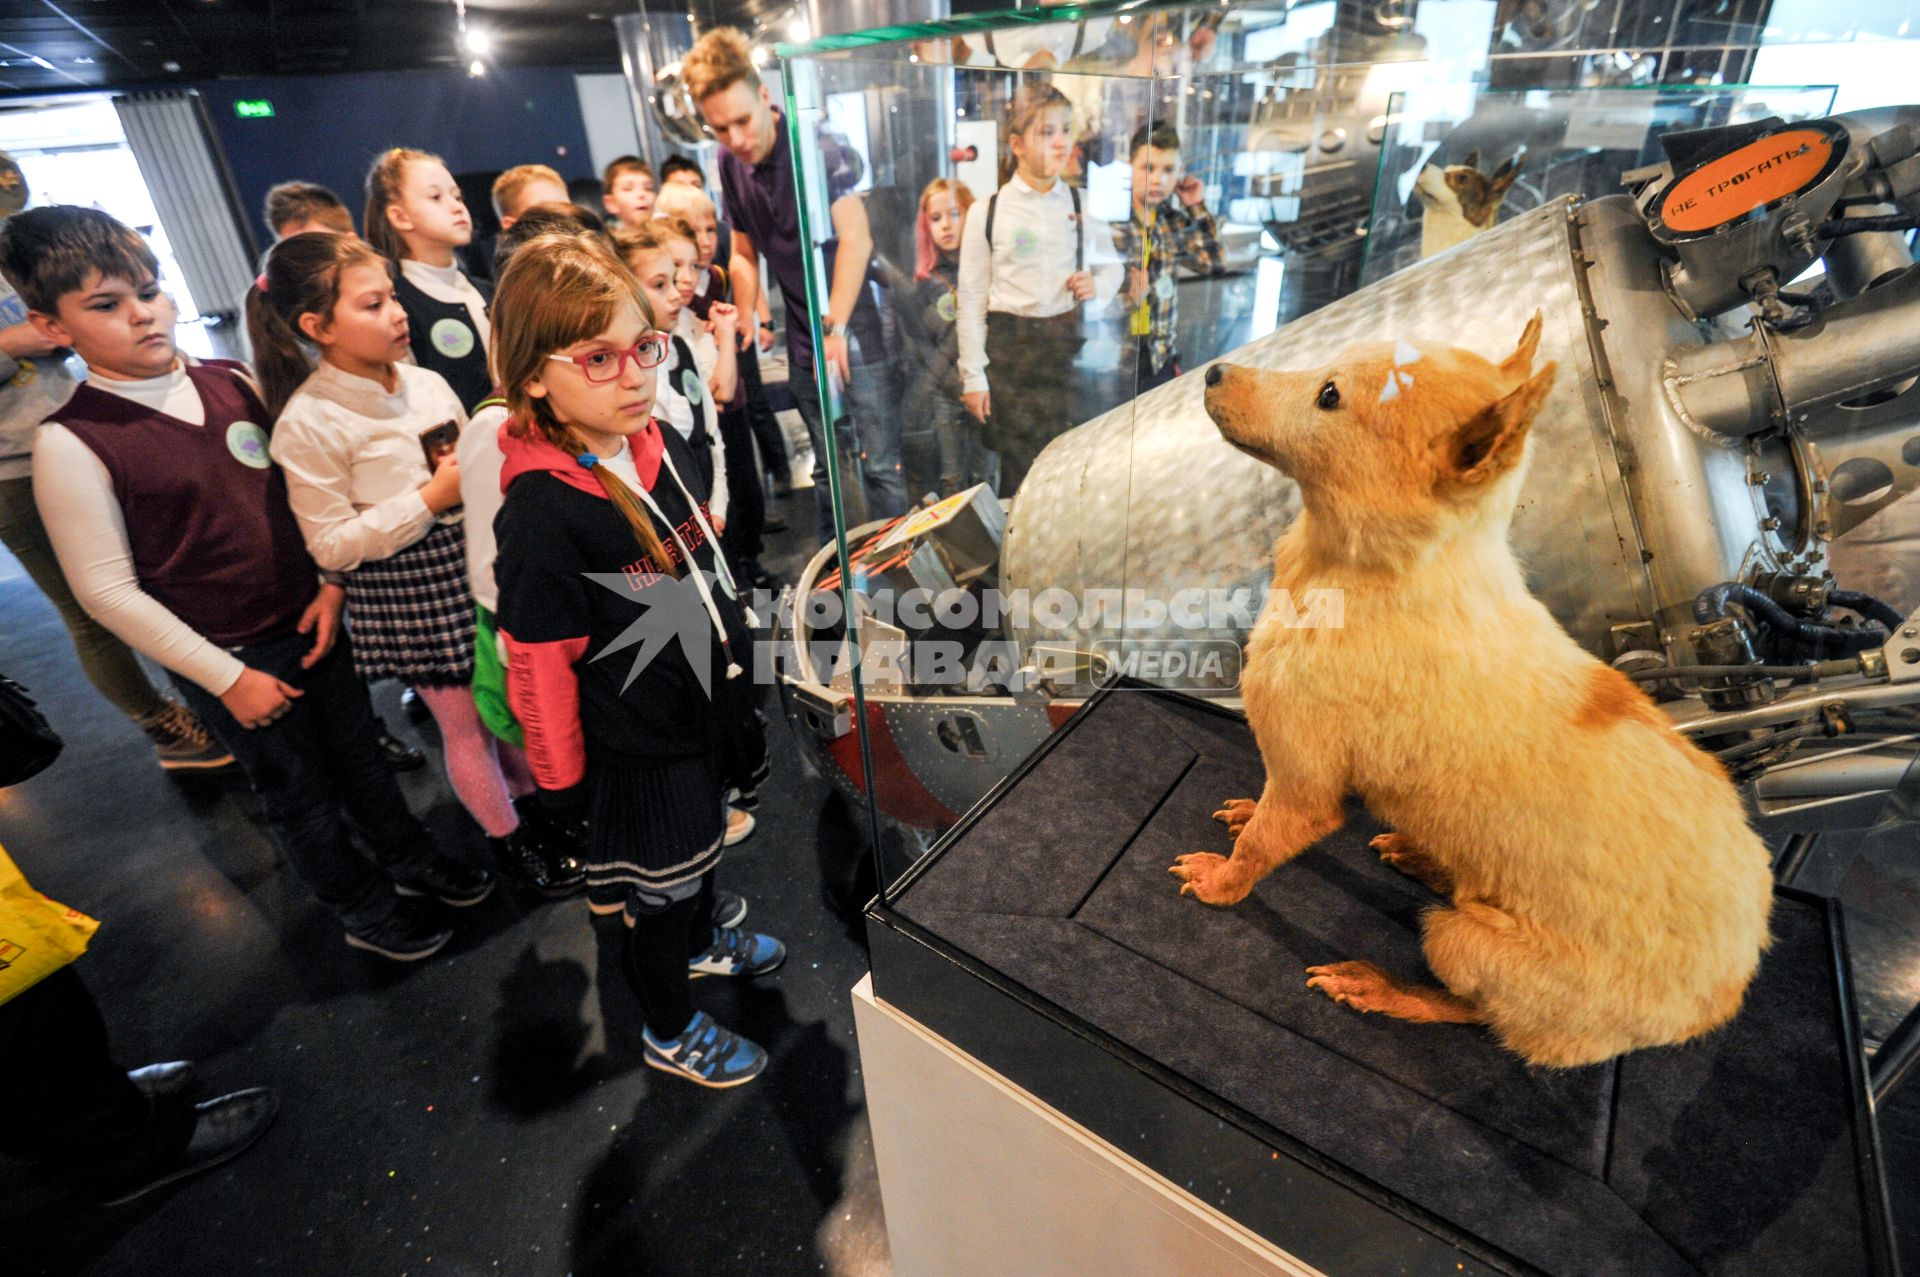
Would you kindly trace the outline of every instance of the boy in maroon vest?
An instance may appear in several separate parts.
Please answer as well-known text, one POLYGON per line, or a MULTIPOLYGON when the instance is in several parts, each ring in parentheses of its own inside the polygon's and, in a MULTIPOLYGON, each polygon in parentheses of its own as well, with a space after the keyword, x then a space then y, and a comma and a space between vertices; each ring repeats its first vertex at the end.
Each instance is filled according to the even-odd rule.
POLYGON ((476 903, 493 888, 487 872, 442 857, 410 810, 377 750, 377 729, 365 687, 355 676, 341 619, 343 589, 320 578, 287 505, 284 482, 268 455, 270 423, 244 364, 183 358, 173 344, 174 307, 157 285, 157 261, 140 235, 98 210, 56 205, 17 214, 0 225, 0 268, 27 304, 30 321, 49 339, 78 351, 90 377, 40 430, 34 448, 35 498, 63 570, 86 611, 130 646, 166 667, 186 702, 234 755, 263 799, 270 828, 285 857, 340 919, 348 944, 400 961, 427 957, 445 944, 451 933, 408 897, 432 896, 457 907, 476 903), (372 850, 377 872, 349 841, 348 821, 372 850))

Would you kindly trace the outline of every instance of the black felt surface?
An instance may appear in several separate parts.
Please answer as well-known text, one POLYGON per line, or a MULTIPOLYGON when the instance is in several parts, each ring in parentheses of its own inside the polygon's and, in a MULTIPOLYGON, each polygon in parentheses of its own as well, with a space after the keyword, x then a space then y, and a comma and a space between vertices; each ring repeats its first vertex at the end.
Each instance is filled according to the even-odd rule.
POLYGON ((1225 831, 1209 814, 1227 797, 1257 797, 1263 771, 1246 727, 1176 699, 1132 692, 1105 697, 920 876, 896 904, 905 917, 1212 1093, 1487 1242, 1555 1274, 1596 1275, 1867 1273, 1868 1268, 1825 917, 1809 906, 1782 900, 1775 910, 1775 941, 1736 1024, 1702 1041, 1576 1071, 1531 1069, 1474 1026, 1415 1025, 1351 1012, 1305 988, 1305 965, 1364 956, 1395 973, 1431 982, 1419 950, 1418 916, 1438 898, 1380 863, 1365 843, 1379 829, 1356 807, 1347 827, 1272 875, 1241 905, 1218 911, 1181 897, 1167 867, 1181 851, 1228 849, 1225 831))

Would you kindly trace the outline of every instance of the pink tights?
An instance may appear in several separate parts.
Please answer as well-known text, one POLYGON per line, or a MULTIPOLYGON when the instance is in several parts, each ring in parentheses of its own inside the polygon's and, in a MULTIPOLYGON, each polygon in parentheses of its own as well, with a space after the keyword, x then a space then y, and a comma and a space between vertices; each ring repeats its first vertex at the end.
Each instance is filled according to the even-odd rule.
POLYGON ((535 786, 522 751, 493 737, 481 721, 469 687, 424 687, 415 690, 432 715, 442 736, 445 763, 451 784, 463 805, 490 837, 504 837, 514 831, 520 822, 511 800, 533 792, 535 786))

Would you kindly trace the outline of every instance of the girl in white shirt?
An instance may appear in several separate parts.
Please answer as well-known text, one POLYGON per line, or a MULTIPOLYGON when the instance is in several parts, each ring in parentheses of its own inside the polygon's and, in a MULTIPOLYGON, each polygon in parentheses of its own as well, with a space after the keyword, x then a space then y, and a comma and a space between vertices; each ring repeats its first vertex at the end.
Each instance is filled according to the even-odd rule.
POLYGON ((407 148, 391 148, 377 159, 367 175, 366 239, 399 267, 394 289, 409 321, 414 362, 441 375, 449 383, 462 407, 469 411, 494 393, 488 358, 490 285, 479 284, 462 271, 457 253, 472 241, 472 222, 457 184, 439 157, 407 148))
POLYGON ((987 447, 1001 455, 1001 492, 1011 495, 1047 442, 1073 425, 1075 383, 1071 368, 1083 342, 1080 307, 1105 305, 1116 294, 1125 275, 1108 224, 1084 212, 1082 192, 1060 180, 1072 151, 1072 106, 1050 83, 1035 81, 1018 88, 1009 111, 1008 144, 1015 170, 992 198, 972 205, 963 232, 957 288, 959 361, 965 407, 980 422, 987 447))
POLYGON ((323 570, 344 574, 355 669, 363 679, 397 678, 413 686, 440 728, 448 775, 460 800, 493 841, 499 865, 513 873, 520 863, 521 822, 512 800, 534 792, 522 753, 484 729, 471 694, 475 616, 467 572, 454 441, 468 418, 460 402, 439 374, 405 362, 410 326, 396 297, 387 262, 367 244, 347 237, 306 233, 282 241, 270 252, 249 326, 266 407, 276 419, 270 453, 287 478, 288 498, 310 554, 323 570), (305 343, 321 352, 318 367, 307 364, 305 343))

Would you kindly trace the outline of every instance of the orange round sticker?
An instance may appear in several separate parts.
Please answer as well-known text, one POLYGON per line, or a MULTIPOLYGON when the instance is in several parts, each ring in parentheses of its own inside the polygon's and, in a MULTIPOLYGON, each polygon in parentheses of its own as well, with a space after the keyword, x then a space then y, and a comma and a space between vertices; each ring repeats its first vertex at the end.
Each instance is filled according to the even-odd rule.
POLYGON ((1680 232, 1694 232, 1714 229, 1805 188, 1820 175, 1834 152, 1831 137, 1818 130, 1802 128, 1781 131, 1758 140, 1707 163, 1671 185, 1662 203, 1659 215, 1668 230, 1680 232))

